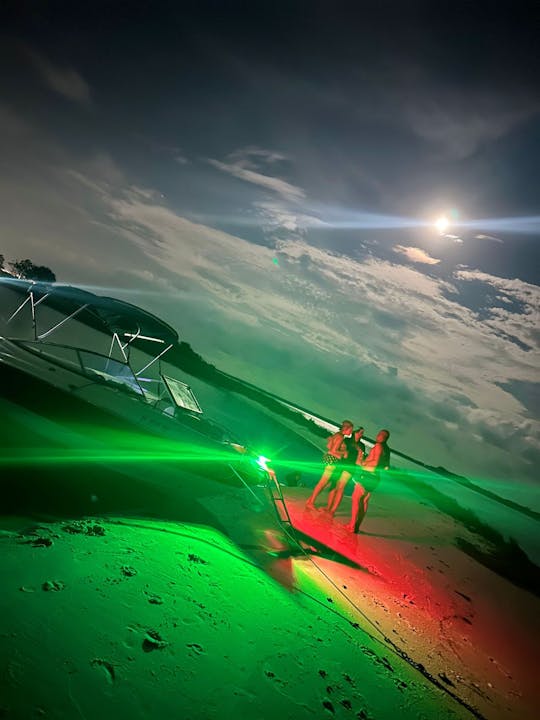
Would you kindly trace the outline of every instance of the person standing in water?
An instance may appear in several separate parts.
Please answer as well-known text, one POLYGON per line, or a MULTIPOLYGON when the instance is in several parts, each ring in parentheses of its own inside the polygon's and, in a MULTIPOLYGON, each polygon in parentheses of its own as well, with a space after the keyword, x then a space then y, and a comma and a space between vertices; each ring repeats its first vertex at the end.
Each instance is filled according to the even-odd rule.
POLYGON ((369 501, 372 493, 380 483, 380 469, 388 469, 390 461, 390 450, 387 443, 390 434, 388 430, 382 428, 377 435, 375 443, 368 455, 360 464, 361 472, 358 479, 354 479, 355 485, 352 496, 352 505, 350 522, 344 527, 349 531, 354 533, 358 532, 360 526, 367 512, 369 501))
POLYGON ((345 438, 352 438, 354 426, 351 421, 346 420, 342 422, 340 430, 329 438, 327 442, 327 451, 323 456, 323 462, 326 466, 322 475, 306 503, 306 509, 313 509, 315 501, 319 494, 330 485, 332 484, 332 476, 346 452, 345 438))

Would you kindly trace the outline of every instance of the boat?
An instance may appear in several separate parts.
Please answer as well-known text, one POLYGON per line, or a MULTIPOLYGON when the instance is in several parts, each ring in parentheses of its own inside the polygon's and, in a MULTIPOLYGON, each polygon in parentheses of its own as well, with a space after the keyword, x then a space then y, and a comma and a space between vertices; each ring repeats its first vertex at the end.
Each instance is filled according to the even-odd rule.
POLYGON ((85 420, 85 432, 91 434, 112 427, 124 439, 131 434, 131 450, 135 458, 145 455, 140 445, 146 443, 159 458, 183 464, 190 472, 201 473, 224 482, 253 486, 265 484, 271 472, 264 457, 260 456, 204 410, 191 387, 170 363, 164 366, 165 359, 180 342, 175 329, 161 319, 136 305, 114 298, 102 296, 78 287, 5 277, 0 279, 0 385, 3 398, 18 404, 25 403, 31 409, 40 404, 40 412, 51 418, 68 415, 85 420), (155 441, 137 441, 140 447, 133 447, 138 432, 155 441))

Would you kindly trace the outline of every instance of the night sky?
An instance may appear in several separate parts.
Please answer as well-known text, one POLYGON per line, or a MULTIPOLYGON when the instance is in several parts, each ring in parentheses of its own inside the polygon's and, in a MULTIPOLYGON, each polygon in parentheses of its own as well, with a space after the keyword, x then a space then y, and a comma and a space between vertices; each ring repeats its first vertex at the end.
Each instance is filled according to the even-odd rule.
POLYGON ((539 422, 540 136, 540 13, 536 5, 517 2, 277 2, 29 3, 4 3, 0 40, 0 252, 10 261, 27 257, 54 270, 60 283, 76 283, 129 300, 163 316, 207 359, 226 370, 337 420, 349 415, 373 436, 381 425, 390 428, 395 448, 468 476, 503 482, 534 480, 540 460, 539 422))

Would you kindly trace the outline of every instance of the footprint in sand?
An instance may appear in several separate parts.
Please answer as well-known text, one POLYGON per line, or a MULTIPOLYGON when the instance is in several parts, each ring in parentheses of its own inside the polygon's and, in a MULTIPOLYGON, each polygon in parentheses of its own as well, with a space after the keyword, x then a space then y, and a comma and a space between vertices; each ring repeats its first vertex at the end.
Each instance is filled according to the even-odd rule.
POLYGON ((34 547, 51 547, 53 544, 52 538, 39 536, 30 540, 21 541, 21 544, 28 544, 34 547))
POLYGON ((335 714, 335 710, 333 704, 328 700, 323 700, 322 703, 323 707, 332 714, 335 714))
POLYGON ((149 603, 155 605, 162 605, 163 603, 163 599, 158 595, 151 594, 145 591, 149 603))
POLYGON ((63 525, 62 530, 67 533, 72 534, 84 534, 92 536, 105 536, 105 529, 100 525, 96 523, 91 523, 83 521, 73 521, 73 522, 63 525))
POLYGON ((56 592, 65 589, 65 584, 61 581, 45 581, 41 586, 43 591, 52 591, 56 592))
POLYGON ((132 577, 136 575, 137 575, 137 570, 130 566, 125 565, 121 567, 121 571, 124 576, 128 577, 132 577))
POLYGON ((167 647, 169 643, 165 641, 157 631, 151 629, 147 631, 142 643, 142 648, 144 652, 151 652, 157 650, 162 650, 167 647))
POLYGON ((96 658, 91 661, 91 665, 95 667, 99 667, 103 669, 107 682, 112 685, 115 681, 116 677, 114 666, 108 661, 100 658, 96 658))

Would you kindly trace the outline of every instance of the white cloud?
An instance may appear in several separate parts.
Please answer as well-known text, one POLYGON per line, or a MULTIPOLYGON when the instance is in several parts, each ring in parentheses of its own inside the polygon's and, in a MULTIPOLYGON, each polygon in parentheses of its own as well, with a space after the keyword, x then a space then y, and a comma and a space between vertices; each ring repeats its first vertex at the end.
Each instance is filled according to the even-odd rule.
POLYGON ((279 201, 262 201, 253 203, 253 205, 258 214, 260 223, 265 233, 270 237, 274 239, 279 239, 285 233, 289 239, 299 238, 303 238, 309 228, 318 227, 324 227, 325 223, 318 218, 303 212, 299 209, 286 203, 279 201))
POLYGON ((412 262, 431 265, 440 263, 440 259, 433 258, 426 252, 420 248, 408 246, 397 245, 393 247, 394 252, 402 254, 409 260, 412 262))
POLYGON ((464 280, 475 280, 484 282, 505 292, 524 304, 537 309, 540 307, 540 287, 516 278, 510 279, 492 275, 478 270, 469 270, 464 269, 454 272, 456 278, 464 280))
POLYGON ((32 61, 34 66, 44 82, 50 89, 72 101, 85 106, 90 106, 92 102, 91 92, 88 84, 80 74, 72 68, 59 66, 55 64, 48 59, 33 50, 27 50, 28 54, 32 61))
MULTIPOLYGON (((529 363, 536 363, 540 368, 540 353, 538 328, 540 327, 540 287, 525 282, 517 278, 511 279, 503 278, 476 270, 459 270, 453 274, 457 279, 483 282, 503 292, 504 296, 496 296, 507 304, 517 303, 519 307, 519 312, 513 312, 507 308, 491 307, 484 323, 486 327, 496 332, 499 337, 514 338, 528 348, 531 356, 529 363)), ((534 382, 539 378, 533 376, 528 379, 534 382)))
POLYGON ((281 179, 247 169, 237 164, 232 164, 224 163, 209 158, 208 162, 219 170, 230 174, 244 181, 272 191, 288 200, 300 200, 305 198, 305 193, 302 189, 291 184, 281 179))
POLYGON ((476 236, 475 234, 475 239, 486 240, 491 240, 500 243, 504 242, 499 238, 495 236, 483 234, 477 234, 476 236))
POLYGON ((254 146, 249 146, 230 153, 229 160, 236 164, 246 168, 257 169, 262 162, 269 165, 288 160, 287 156, 279 152, 268 150, 254 146))
POLYGON ((296 239, 303 238, 309 228, 325 226, 325 222, 305 208, 306 192, 301 188, 291 184, 276 175, 276 165, 282 166, 291 160, 282 153, 253 146, 249 146, 235 151, 227 155, 227 163, 212 159, 207 160, 213 167, 260 188, 270 191, 275 197, 266 196, 265 200, 253 200, 252 205, 256 224, 261 227, 266 236, 274 242, 283 238, 296 239))

